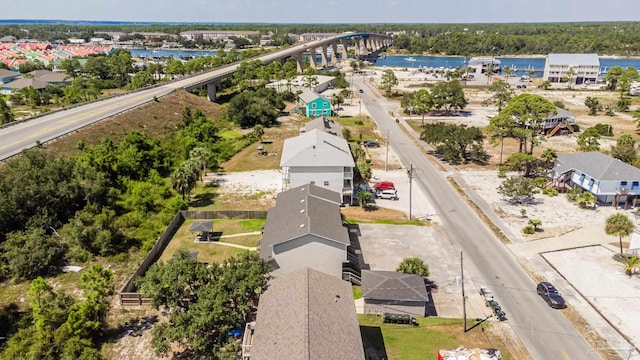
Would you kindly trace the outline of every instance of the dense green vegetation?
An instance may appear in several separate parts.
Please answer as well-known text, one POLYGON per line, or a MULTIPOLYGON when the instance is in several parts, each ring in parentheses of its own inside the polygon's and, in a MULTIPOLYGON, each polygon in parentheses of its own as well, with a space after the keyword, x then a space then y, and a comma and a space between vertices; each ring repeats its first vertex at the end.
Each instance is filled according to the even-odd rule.
MULTIPOLYGON (((20 156, 6 162, 0 174, 0 278, 20 282, 58 274, 60 265, 84 263, 107 256, 119 262, 138 249, 145 253, 178 210, 187 208, 186 197, 205 168, 216 168, 218 163, 228 160, 236 152, 256 140, 253 134, 224 139, 218 136, 219 132, 232 126, 224 120, 212 121, 199 110, 184 108, 182 115, 182 125, 164 142, 151 138, 143 132, 133 131, 117 144, 108 138, 93 146, 77 145, 83 151, 77 156, 61 159, 39 149, 26 151, 20 156)), ((73 350, 77 356, 66 358, 83 358, 78 349, 97 349, 99 344, 91 333, 78 339, 73 349, 64 347, 77 332, 70 334, 55 330, 71 320, 77 301, 59 291, 46 288, 46 280, 35 280, 32 286, 44 287, 56 317, 51 323, 46 339, 32 338, 38 322, 29 312, 38 311, 31 302, 26 313, 11 305, 0 311, 0 318, 10 319, 11 323, 4 327, 2 335, 12 339, 2 358, 14 358, 19 354, 34 354, 34 358, 59 358, 73 350), (52 351, 49 355, 41 353, 48 348, 52 351)), ((109 301, 106 292, 102 292, 101 301, 109 301)), ((99 323, 94 330, 103 331, 103 324, 99 323)), ((91 351, 87 358, 97 358, 91 351)))
POLYGON ((152 299, 152 306, 157 309, 161 306, 170 311, 169 320, 154 327, 152 345, 158 354, 165 355, 175 349, 172 345, 180 344, 184 355, 189 354, 189 358, 208 359, 223 359, 234 358, 240 345, 228 332, 244 327, 247 312, 255 308, 259 296, 265 288, 271 268, 254 253, 246 253, 213 266, 193 261, 187 252, 181 251, 166 263, 155 263, 139 282, 141 291, 152 299))
MULTIPOLYGON (((143 32, 161 32, 176 35, 183 31, 215 29, 224 30, 258 30, 261 34, 274 33, 277 45, 285 45, 291 42, 284 34, 291 33, 295 34, 325 32, 339 32, 351 31, 381 33, 392 31, 407 33, 394 38, 394 44, 396 48, 414 53, 424 53, 468 56, 477 55, 539 54, 572 52, 626 55, 640 55, 640 22, 584 22, 577 23, 445 24, 218 24, 165 24, 143 25, 134 24, 106 26, 46 25, 6 25, 0 27, 0 35, 14 35, 19 38, 25 37, 22 29, 29 29, 29 37, 50 41, 67 39, 72 36, 88 39, 94 36, 105 36, 104 31, 143 32)), ((179 39, 185 46, 218 45, 204 42, 188 42, 179 39)), ((176 41, 168 36, 168 40, 176 41)))

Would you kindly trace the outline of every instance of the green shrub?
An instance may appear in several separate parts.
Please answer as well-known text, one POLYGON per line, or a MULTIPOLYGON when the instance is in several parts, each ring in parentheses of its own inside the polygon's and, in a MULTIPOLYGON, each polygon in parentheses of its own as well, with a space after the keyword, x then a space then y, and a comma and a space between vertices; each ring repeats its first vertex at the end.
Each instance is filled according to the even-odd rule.
POLYGON ((543 189, 542 193, 548 196, 553 197, 558 195, 558 193, 557 189, 556 189, 552 187, 544 189, 543 189))
POLYGON ((529 225, 526 225, 522 230, 523 233, 529 235, 534 234, 535 232, 535 230, 533 226, 529 225))
POLYGON ((594 128, 603 136, 613 136, 612 127, 611 125, 607 124, 598 123, 592 127, 594 128))
POLYGON ((542 177, 536 177, 534 180, 534 185, 539 188, 543 188, 543 187, 548 181, 546 178, 542 177))
POLYGON ((568 200, 572 202, 576 202, 582 193, 584 191, 580 188, 576 187, 574 187, 567 192, 566 196, 568 200))

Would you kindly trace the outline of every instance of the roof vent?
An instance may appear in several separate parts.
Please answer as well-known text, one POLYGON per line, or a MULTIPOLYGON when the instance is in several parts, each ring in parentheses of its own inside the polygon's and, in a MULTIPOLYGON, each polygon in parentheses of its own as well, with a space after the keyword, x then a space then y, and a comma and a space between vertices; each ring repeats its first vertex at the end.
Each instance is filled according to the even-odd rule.
POLYGON ((301 208, 300 213, 304 213, 305 211, 306 210, 302 209, 301 208))
POLYGON ((302 224, 301 223, 300 228, 304 228, 305 226, 306 225, 302 224))
POLYGON ((301 199, 300 202, 303 203, 305 202, 305 199, 301 199))

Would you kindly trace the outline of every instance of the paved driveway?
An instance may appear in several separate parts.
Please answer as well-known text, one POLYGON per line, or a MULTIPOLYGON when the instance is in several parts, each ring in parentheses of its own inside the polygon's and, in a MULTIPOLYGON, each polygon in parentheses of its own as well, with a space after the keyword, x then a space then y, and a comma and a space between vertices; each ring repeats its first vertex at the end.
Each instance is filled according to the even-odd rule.
MULTIPOLYGON (((434 282, 437 288, 432 294, 437 315, 443 317, 462 318, 462 304, 460 278, 460 252, 450 243, 442 225, 420 226, 398 225, 360 224, 360 244, 365 264, 372 270, 395 270, 404 257, 419 257, 429 265, 430 273, 429 279, 434 282)), ((467 318, 482 318, 487 316, 491 313, 479 295, 478 288, 466 277, 465 282, 465 289, 467 297, 467 318)), ((469 270, 464 270, 467 276, 469 270)))

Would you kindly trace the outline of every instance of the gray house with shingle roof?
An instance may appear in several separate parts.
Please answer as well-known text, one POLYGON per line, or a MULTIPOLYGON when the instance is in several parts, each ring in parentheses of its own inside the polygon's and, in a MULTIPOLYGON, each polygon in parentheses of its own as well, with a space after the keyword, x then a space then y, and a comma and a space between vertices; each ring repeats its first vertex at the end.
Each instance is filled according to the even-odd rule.
POLYGON ((301 132, 309 132, 315 129, 340 137, 342 137, 342 133, 340 124, 333 120, 324 116, 316 118, 307 122, 301 132))
POLYGON ((278 194, 275 206, 268 211, 262 239, 259 244, 259 256, 272 265, 274 269, 272 275, 277 276, 295 271, 304 267, 309 267, 341 279, 343 263, 347 262, 347 251, 350 244, 350 240, 347 229, 343 226, 339 206, 341 200, 339 194, 317 186, 307 184, 278 194))
POLYGON ((355 163, 348 144, 346 140, 337 136, 316 129, 285 140, 280 165, 282 170, 283 190, 311 183, 339 193, 345 203, 350 203, 354 186, 353 180, 355 163))
POLYGON ((560 187, 565 184, 572 186, 577 186, 595 195, 598 203, 602 205, 610 205, 615 203, 618 197, 617 203, 634 201, 640 194, 640 169, 625 163, 602 153, 595 151, 590 152, 558 155, 553 171, 553 179, 556 187, 560 187))
POLYGON ((250 356, 243 356, 252 360, 292 359, 303 360, 365 360, 364 350, 350 283, 308 268, 303 268, 285 276, 271 280, 266 291, 260 296, 256 321, 250 348, 244 344, 243 348, 250 350, 250 356))
POLYGON ((392 313, 409 314, 415 316, 424 317, 426 313, 426 306, 429 301, 429 297, 424 280, 421 276, 413 274, 406 274, 393 271, 378 271, 362 270, 362 296, 364 300, 364 308, 365 314, 372 314, 392 313))

